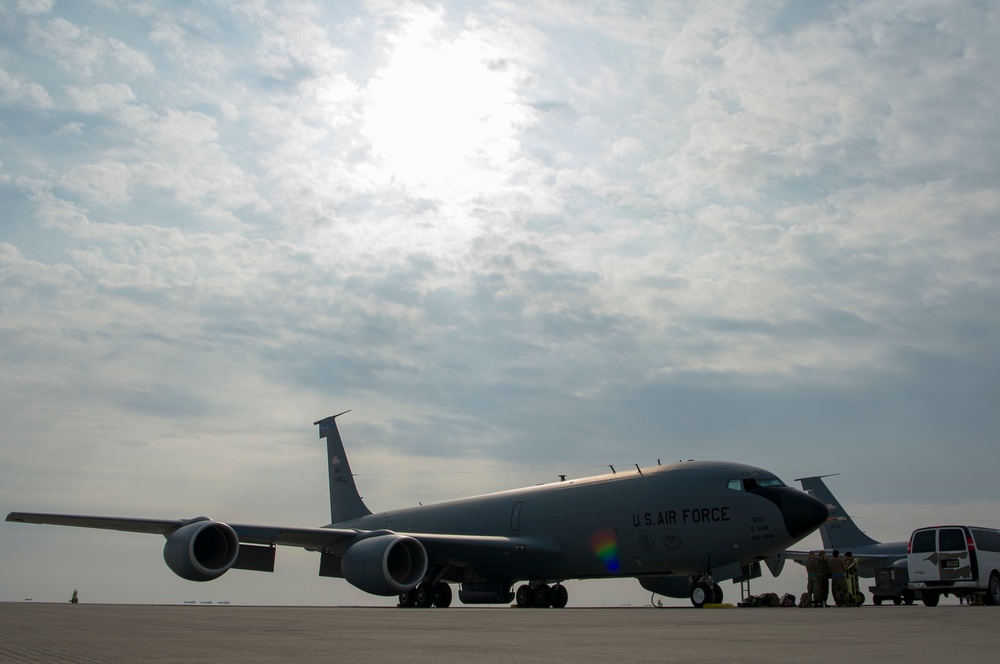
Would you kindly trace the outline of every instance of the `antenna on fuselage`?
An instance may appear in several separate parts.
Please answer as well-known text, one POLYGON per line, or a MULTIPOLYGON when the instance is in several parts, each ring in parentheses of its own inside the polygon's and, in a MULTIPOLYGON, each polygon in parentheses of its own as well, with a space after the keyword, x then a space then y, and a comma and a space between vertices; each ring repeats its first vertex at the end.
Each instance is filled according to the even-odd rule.
POLYGON ((643 474, 640 467, 638 466, 640 465, 636 463, 635 465, 641 477, 643 474))
POLYGON ((609 464, 609 468, 611 469, 613 474, 616 474, 616 472, 613 466, 614 465, 609 464))

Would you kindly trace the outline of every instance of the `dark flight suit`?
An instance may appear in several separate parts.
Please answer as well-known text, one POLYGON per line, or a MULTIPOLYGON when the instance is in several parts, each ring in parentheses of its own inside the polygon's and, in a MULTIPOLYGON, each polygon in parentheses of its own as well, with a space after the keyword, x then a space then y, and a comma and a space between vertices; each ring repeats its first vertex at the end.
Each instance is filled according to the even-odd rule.
POLYGON ((847 584, 845 575, 846 569, 844 559, 835 553, 828 561, 828 565, 831 573, 833 598, 837 606, 841 606, 847 603, 847 584))
POLYGON ((805 566, 807 574, 807 590, 814 606, 819 606, 816 603, 819 596, 819 571, 818 561, 814 554, 810 553, 809 557, 806 559, 805 566))
MULTIPOLYGON (((827 606, 829 594, 829 582, 831 575, 828 560, 824 552, 820 552, 817 558, 818 574, 818 606, 827 606)), ((817 598, 814 596, 814 603, 817 602, 817 598)))

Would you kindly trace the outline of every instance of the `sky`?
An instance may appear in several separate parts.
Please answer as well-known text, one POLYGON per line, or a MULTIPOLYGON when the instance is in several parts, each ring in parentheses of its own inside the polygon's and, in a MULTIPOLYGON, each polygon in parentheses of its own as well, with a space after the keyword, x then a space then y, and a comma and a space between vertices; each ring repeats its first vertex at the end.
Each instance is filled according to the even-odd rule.
MULTIPOLYGON (((315 526, 329 522, 324 449, 312 422, 350 408, 338 422, 368 507, 383 510, 628 467, 685 459, 731 460, 767 468, 786 480, 831 472, 830 486, 870 536, 896 541, 928 523, 957 522, 1000 527, 997 469, 1000 465, 1000 122, 1000 9, 992 2, 881 1, 853 2, 289 2, 222 0, 193 3, 13 0, 0 6, 0 513, 42 511, 315 526)), ((261 604, 391 604, 319 576, 317 555, 282 547, 274 575, 235 571, 208 585, 182 581, 165 567, 156 536, 0 523, 0 600, 66 601, 75 588, 84 602, 224 601, 261 604)), ((571 605, 643 604, 650 598, 632 579, 569 584, 571 605)), ((761 588, 800 594, 805 576, 792 565, 761 588)))

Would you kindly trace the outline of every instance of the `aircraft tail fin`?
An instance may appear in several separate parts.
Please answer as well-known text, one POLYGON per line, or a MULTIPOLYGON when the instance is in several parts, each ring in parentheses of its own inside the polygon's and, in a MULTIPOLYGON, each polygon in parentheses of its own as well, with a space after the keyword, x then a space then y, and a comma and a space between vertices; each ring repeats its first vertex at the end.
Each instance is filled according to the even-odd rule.
POLYGON ((365 504, 357 489, 335 418, 351 411, 345 411, 336 415, 325 418, 313 423, 319 427, 319 437, 327 440, 331 524, 335 524, 348 520, 372 514, 365 504))
POLYGON ((819 529, 823 544, 825 549, 838 549, 844 551, 863 546, 875 545, 880 543, 863 533, 823 481, 822 477, 828 477, 834 475, 825 475, 798 479, 805 491, 826 504, 829 510, 829 518, 819 529))

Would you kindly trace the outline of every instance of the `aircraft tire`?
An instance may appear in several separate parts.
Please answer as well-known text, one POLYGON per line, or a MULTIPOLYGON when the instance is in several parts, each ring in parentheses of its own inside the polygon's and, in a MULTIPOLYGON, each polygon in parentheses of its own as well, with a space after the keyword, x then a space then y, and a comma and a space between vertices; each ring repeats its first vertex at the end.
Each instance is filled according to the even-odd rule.
POLYGON ((703 608, 704 604, 709 603, 714 597, 714 592, 710 584, 699 582, 692 587, 690 594, 690 600, 695 608, 703 608))
POLYGON ((712 584, 713 596, 712 602, 717 604, 721 604, 724 600, 724 594, 723 590, 719 584, 712 584))
POLYGON ((422 582, 415 590, 415 606, 422 608, 430 608, 434 603, 435 597, 434 586, 428 582, 422 582))
POLYGON ((927 591, 922 591, 921 596, 922 601, 925 606, 930 607, 934 607, 938 605, 940 598, 939 593, 927 591))
POLYGON ((526 584, 519 586, 516 592, 515 599, 516 603, 519 608, 531 608, 533 605, 534 595, 530 586, 526 584))
POLYGON ((401 608, 412 608, 415 604, 415 590, 410 590, 399 594, 399 601, 398 606, 401 608))
POLYGON ((452 602, 453 594, 450 585, 444 582, 440 582, 435 587, 433 603, 436 608, 449 608, 452 602))
POLYGON ((546 608, 551 606, 551 594, 550 587, 545 584, 540 584, 534 588, 533 597, 533 606, 540 608, 546 608))
POLYGON ((568 603, 568 592, 564 585, 558 584, 552 588, 551 595, 551 606, 554 608, 565 608, 568 603))

